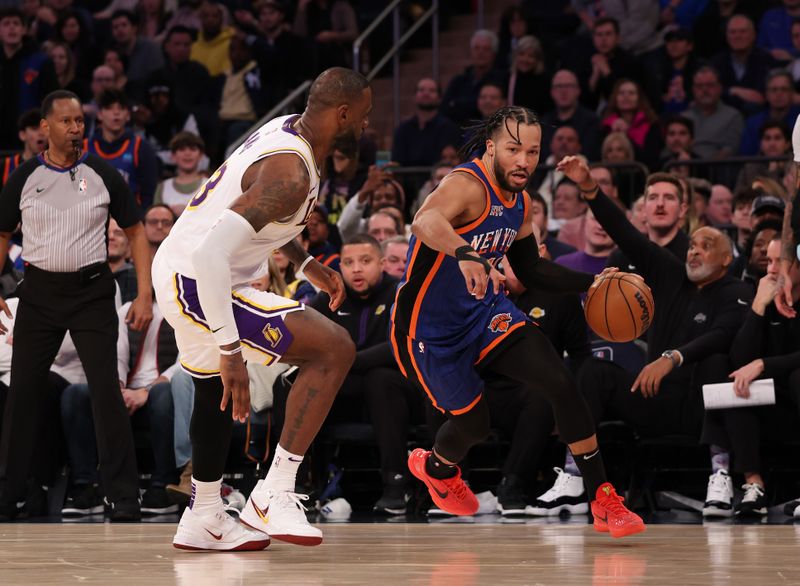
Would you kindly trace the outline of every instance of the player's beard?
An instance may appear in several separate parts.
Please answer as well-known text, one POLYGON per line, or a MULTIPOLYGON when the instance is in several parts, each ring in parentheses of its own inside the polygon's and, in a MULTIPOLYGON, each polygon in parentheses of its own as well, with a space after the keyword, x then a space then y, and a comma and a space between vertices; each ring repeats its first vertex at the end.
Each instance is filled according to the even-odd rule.
POLYGON ((510 184, 507 178, 506 170, 501 167, 496 157, 494 160, 493 169, 498 186, 503 190, 513 193, 519 192, 525 189, 525 185, 517 187, 510 184))

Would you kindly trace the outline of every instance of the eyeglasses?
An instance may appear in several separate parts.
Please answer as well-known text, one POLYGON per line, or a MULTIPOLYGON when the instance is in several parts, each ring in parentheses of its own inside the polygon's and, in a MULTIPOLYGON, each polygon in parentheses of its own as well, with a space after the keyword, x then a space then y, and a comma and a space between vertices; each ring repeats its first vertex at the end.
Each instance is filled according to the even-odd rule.
POLYGON ((162 219, 150 218, 145 220, 146 225, 151 226, 158 226, 169 227, 173 225, 173 221, 169 219, 162 219))

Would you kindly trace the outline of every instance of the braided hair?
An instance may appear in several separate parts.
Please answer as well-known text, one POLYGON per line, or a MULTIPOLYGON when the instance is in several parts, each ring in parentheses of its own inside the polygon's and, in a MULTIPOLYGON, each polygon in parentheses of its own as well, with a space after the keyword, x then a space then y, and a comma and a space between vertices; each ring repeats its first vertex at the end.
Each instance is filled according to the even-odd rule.
POLYGON ((533 110, 520 106, 506 106, 495 111, 487 120, 478 122, 464 128, 464 132, 468 139, 458 152, 462 160, 468 160, 475 152, 479 155, 483 154, 486 141, 492 138, 503 125, 512 138, 520 142, 520 133, 519 128, 521 124, 532 125, 539 125, 538 115, 533 110))

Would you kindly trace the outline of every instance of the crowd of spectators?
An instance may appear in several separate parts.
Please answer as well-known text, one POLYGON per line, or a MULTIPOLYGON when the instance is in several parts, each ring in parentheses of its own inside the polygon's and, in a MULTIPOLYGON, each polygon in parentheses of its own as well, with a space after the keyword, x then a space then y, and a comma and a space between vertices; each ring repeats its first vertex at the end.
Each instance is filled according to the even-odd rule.
MULTIPOLYGON (((470 66, 449 80, 417 79, 411 116, 398 124, 391 138, 338 139, 322 168, 320 200, 300 238, 307 250, 321 262, 343 273, 348 299, 336 313, 279 251, 270 260, 270 272, 254 285, 308 303, 345 327, 357 346, 357 358, 326 425, 369 423, 375 430, 383 492, 374 510, 392 515, 406 512, 412 484, 403 462, 412 424, 426 424, 429 431, 440 423, 421 392, 408 385, 391 357, 385 332, 395 288, 404 275, 412 217, 443 178, 459 163, 465 125, 508 105, 526 106, 539 114, 542 131, 540 165, 528 187, 541 254, 571 268, 599 274, 606 265, 641 274, 653 290, 657 310, 647 337, 631 344, 609 344, 586 327, 579 296, 560 298, 525 289, 506 268, 508 294, 541 326, 574 374, 597 422, 621 420, 641 437, 680 436, 709 447, 709 478, 704 515, 765 514, 768 495, 758 442, 790 440, 800 407, 797 325, 777 315, 770 301, 776 286, 781 225, 787 197, 795 196, 797 177, 791 159, 791 129, 800 110, 800 1, 749 2, 745 0, 571 0, 546 9, 528 0, 504 13, 499 32, 475 30, 468 48, 470 66), (778 396, 775 408, 704 411, 700 386, 733 379, 741 397, 756 377, 774 378, 778 396), (602 194, 590 202, 554 165, 567 155, 586 159, 602 194), (735 505, 731 477, 742 474, 743 498, 735 505), (391 164, 375 164, 377 148, 391 148, 391 164), (403 166, 431 169, 424 177, 403 173, 403 166), (643 378, 654 383, 631 393, 631 385, 643 378)), ((84 148, 107 159, 124 176, 143 209, 146 235, 154 252, 229 145, 295 86, 325 67, 349 64, 349 45, 363 25, 359 3, 342 0, 223 2, 114 1, 107 8, 70 0, 37 0, 0 12, 0 70, 5 90, 0 96, 0 150, 13 152, 1 162, 2 181, 46 146, 38 127, 40 98, 52 89, 67 88, 81 96, 87 121, 84 148)), ((188 437, 192 382, 179 368, 173 334, 156 307, 148 332, 134 333, 120 324, 118 381, 135 427, 148 428, 152 464, 142 503, 145 514, 172 513, 176 499, 186 496, 192 456, 188 437)), ((552 414, 546 401, 521 400, 509 381, 491 381, 490 409, 510 448, 496 491, 503 514, 555 515, 561 511, 584 512, 585 495, 574 464, 567 457, 551 489, 539 495, 544 454, 554 440, 552 414)), ((51 450, 60 440, 44 436, 30 500, 66 460, 71 472, 65 515, 93 514, 102 509, 85 376, 67 339, 52 370, 52 407, 67 449, 51 450)), ((108 231, 109 262, 119 289, 120 316, 138 292, 125 233, 112 221, 108 231)), ((258 410, 273 408, 275 436, 289 383, 255 365, 250 380, 268 388, 258 410)), ((17 241, 0 282, 4 297, 10 297, 24 269, 17 241)), ((8 354, 14 339, 9 335, 2 346, 8 354)))

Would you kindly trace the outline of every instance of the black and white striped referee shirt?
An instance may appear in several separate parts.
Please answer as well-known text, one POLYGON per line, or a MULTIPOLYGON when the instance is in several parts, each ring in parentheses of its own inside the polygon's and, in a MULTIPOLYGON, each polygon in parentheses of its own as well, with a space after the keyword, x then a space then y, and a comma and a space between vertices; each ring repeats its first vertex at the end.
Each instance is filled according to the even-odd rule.
POLYGON ((0 195, 0 232, 13 232, 21 220, 23 236, 22 256, 25 261, 41 269, 54 272, 73 272, 89 265, 107 260, 107 229, 110 214, 122 228, 128 228, 141 220, 141 213, 131 192, 119 172, 95 154, 84 153, 73 167, 65 169, 48 164, 42 154, 22 164, 9 178, 0 195))

